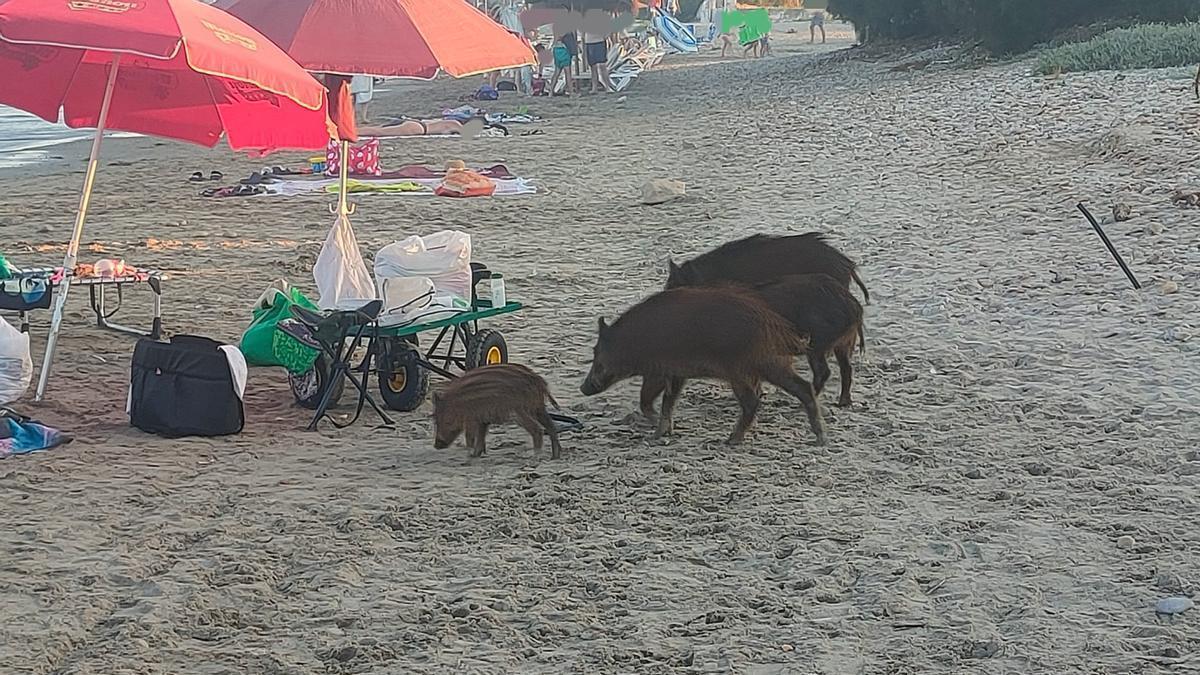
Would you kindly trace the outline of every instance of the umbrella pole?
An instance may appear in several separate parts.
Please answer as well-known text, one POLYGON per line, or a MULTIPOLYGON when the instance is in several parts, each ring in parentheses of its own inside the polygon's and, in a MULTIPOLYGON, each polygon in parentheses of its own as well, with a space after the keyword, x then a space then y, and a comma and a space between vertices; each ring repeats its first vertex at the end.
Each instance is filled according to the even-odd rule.
POLYGON ((63 276, 57 291, 51 325, 35 397, 36 402, 42 400, 46 387, 72 277, 77 260, 79 245, 89 205, 99 158, 103 134, 106 124, 122 54, 116 53, 113 58, 98 118, 98 124, 91 149, 73 231, 63 263, 63 276))

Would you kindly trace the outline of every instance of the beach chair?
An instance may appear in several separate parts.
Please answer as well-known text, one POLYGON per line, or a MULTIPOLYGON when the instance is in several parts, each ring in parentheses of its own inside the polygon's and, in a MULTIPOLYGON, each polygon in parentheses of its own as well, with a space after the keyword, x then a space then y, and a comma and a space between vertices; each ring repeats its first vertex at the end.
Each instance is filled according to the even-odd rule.
POLYGON ((329 368, 322 369, 322 381, 318 382, 323 392, 307 430, 314 431, 321 419, 327 417, 336 428, 344 428, 356 423, 367 404, 377 413, 386 429, 394 427, 394 422, 375 401, 368 387, 372 360, 370 350, 358 365, 352 361, 363 343, 377 327, 377 319, 383 305, 381 300, 374 300, 355 310, 333 312, 328 314, 314 312, 295 304, 291 308, 295 322, 280 322, 277 328, 307 345, 319 349, 329 368), (342 392, 347 381, 358 391, 358 399, 354 416, 348 422, 339 422, 327 412, 342 392))

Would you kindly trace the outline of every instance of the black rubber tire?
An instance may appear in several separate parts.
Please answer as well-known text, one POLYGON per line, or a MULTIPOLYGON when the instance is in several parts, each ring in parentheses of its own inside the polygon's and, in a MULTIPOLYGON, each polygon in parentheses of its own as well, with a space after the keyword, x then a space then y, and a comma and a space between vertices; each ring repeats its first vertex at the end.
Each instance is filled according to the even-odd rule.
MULTIPOLYGON (((290 389, 297 404, 306 409, 314 410, 318 408, 325 385, 330 375, 331 368, 327 356, 323 353, 316 358, 312 370, 300 375, 296 375, 289 372, 288 377, 290 389), (316 377, 315 383, 310 379, 316 377)), ((337 407, 345 389, 346 379, 342 378, 337 384, 329 408, 337 407)))
POLYGON ((391 338, 378 359, 378 388, 386 408, 396 411, 409 412, 418 409, 426 399, 430 388, 429 372, 413 359, 406 359, 404 352, 414 350, 416 346, 404 340, 391 338))
POLYGON ((466 350, 465 369, 470 370, 480 366, 508 362, 508 351, 507 344, 501 332, 493 329, 481 329, 469 338, 466 350))

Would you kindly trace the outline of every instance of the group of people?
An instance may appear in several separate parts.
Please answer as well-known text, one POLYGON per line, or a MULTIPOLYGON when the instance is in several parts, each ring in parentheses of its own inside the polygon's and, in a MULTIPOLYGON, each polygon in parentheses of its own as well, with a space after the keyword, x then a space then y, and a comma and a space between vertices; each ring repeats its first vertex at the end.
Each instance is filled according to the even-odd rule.
MULTIPOLYGON (((616 91, 608 70, 609 50, 617 25, 614 13, 593 9, 585 12, 562 16, 554 22, 554 41, 549 49, 538 49, 540 62, 553 63, 554 70, 545 92, 551 94, 558 92, 559 80, 566 80, 561 95, 578 94, 579 88, 572 73, 573 65, 583 57, 591 73, 591 92, 616 91)), ((511 33, 533 45, 537 39, 537 31, 524 28, 518 7, 511 0, 497 6, 492 18, 511 33)), ((527 94, 535 93, 533 68, 526 67, 519 70, 516 77, 516 89, 527 94)), ((501 74, 494 72, 488 75, 487 83, 494 90, 501 74)))
MULTIPOLYGON (((553 53, 554 73, 549 85, 549 91, 556 94, 560 78, 565 80, 565 85, 562 95, 578 93, 578 87, 572 72, 573 65, 580 56, 579 38, 575 29, 562 31, 556 38, 552 49, 553 53)), ((609 35, 585 30, 583 34, 583 54, 591 72, 591 94, 617 90, 611 81, 608 65, 609 35)))

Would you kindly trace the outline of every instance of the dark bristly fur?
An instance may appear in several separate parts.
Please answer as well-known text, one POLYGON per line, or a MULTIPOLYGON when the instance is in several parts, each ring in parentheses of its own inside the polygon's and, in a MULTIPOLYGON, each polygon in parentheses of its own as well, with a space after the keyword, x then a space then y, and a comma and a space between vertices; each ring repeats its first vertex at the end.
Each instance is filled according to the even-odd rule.
POLYGON ((758 410, 760 382, 767 381, 785 390, 801 400, 818 443, 825 443, 824 426, 811 385, 794 372, 793 357, 805 351, 809 343, 750 289, 726 286, 671 289, 658 293, 633 306, 609 327, 601 318, 592 366, 581 388, 583 395, 594 395, 629 377, 640 376, 665 382, 663 409, 655 437, 671 433, 673 408, 687 379, 712 378, 729 382, 742 408, 742 414, 729 440, 732 445, 742 441, 758 410))
POLYGON ((826 274, 848 286, 853 281, 862 290, 865 304, 870 304, 869 292, 858 275, 855 262, 826 242, 824 235, 817 231, 799 235, 778 236, 758 234, 739 240, 727 243, 682 264, 670 263, 667 288, 702 285, 731 281, 751 285, 768 282, 783 276, 795 274, 826 274))
POLYGON ((545 407, 548 400, 555 408, 559 407, 552 396, 544 379, 525 366, 514 364, 496 364, 483 366, 470 370, 434 394, 435 448, 442 449, 450 446, 459 435, 465 433, 466 444, 471 447, 473 457, 481 456, 486 450, 486 435, 491 424, 516 423, 530 433, 535 451, 543 448, 543 432, 550 437, 553 459, 560 458, 561 450, 556 428, 545 407))
MULTIPOLYGON (((829 354, 833 353, 838 361, 841 386, 839 406, 851 405, 850 391, 852 376, 850 360, 862 329, 863 307, 843 284, 828 275, 813 274, 809 275, 790 275, 771 282, 754 286, 753 291, 766 302, 771 309, 790 322, 796 333, 809 336, 808 361, 814 376, 813 386, 815 393, 819 395, 831 374, 827 361, 829 354)), ((666 380, 647 377, 643 382, 640 399, 641 410, 648 419, 654 419, 653 403, 666 387, 666 380)))

